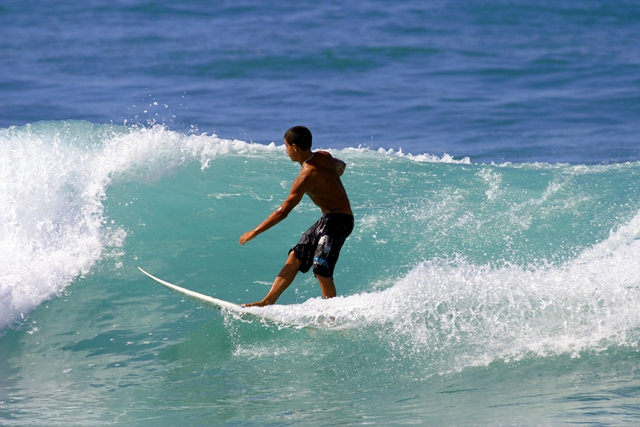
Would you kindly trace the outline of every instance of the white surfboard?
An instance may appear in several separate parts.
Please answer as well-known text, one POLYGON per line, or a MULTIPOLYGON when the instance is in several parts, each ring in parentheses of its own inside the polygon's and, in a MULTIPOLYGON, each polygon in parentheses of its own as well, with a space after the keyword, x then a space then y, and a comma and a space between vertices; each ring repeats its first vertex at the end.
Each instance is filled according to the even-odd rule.
POLYGON ((193 291, 178 286, 165 281, 154 276, 139 267, 138 267, 140 271, 155 281, 170 289, 194 300, 199 303, 211 306, 220 310, 226 310, 241 314, 249 314, 255 316, 262 317, 253 313, 248 313, 245 308, 237 304, 219 299, 193 291))
POLYGON ((304 325, 288 322, 265 313, 258 307, 245 308, 237 304, 192 291, 173 284, 158 278, 138 267, 141 272, 153 280, 167 288, 193 300, 198 303, 223 311, 228 312, 237 316, 242 319, 247 319, 271 322, 281 327, 291 327, 308 329, 310 325, 304 325))

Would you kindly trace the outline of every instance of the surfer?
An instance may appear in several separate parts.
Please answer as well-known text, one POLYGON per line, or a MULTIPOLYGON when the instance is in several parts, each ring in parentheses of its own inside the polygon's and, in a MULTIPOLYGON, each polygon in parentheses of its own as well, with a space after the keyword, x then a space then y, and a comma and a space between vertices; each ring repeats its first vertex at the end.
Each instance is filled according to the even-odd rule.
POLYGON ((322 217, 303 234, 298 244, 290 250, 286 263, 274 281, 269 293, 260 301, 242 306, 262 306, 274 304, 279 297, 293 281, 298 271, 305 273, 312 268, 320 286, 323 298, 331 298, 337 296, 333 277, 333 271, 343 244, 353 229, 354 221, 348 197, 340 178, 347 164, 324 151, 311 151, 312 137, 310 130, 303 126, 296 126, 287 130, 284 136, 286 151, 291 160, 300 164, 302 168, 292 185, 289 195, 280 207, 273 212, 256 228, 243 234, 238 242, 243 245, 282 221, 301 200, 305 193, 321 209, 322 217))

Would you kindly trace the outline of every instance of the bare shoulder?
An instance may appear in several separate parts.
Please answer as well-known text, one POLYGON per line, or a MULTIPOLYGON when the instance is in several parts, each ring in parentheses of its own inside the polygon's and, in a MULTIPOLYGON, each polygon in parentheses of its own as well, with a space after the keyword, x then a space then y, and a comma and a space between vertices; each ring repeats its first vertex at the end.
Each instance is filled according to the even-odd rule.
POLYGON ((321 167, 315 162, 305 162, 302 167, 296 179, 298 185, 305 186, 314 182, 320 174, 321 167))
POLYGON ((344 172, 346 167, 346 163, 339 159, 333 156, 329 153, 325 151, 318 151, 319 155, 318 163, 318 167, 321 172, 331 175, 335 173, 340 177, 344 172))
POLYGON ((317 154, 322 158, 326 160, 330 160, 334 158, 333 157, 330 152, 318 150, 313 154, 317 154))
POLYGON ((309 165, 320 170, 328 168, 332 168, 334 163, 334 159, 332 155, 328 152, 324 151, 316 151, 311 159, 305 163, 309 165))

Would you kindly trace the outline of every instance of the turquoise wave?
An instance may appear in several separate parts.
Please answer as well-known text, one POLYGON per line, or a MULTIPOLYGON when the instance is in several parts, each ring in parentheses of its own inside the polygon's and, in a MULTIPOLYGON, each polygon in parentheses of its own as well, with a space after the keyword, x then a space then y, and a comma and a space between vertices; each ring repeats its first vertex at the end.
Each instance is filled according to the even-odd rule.
MULTIPOLYGON (((284 222, 243 247, 236 241, 282 202, 300 166, 289 161, 280 143, 265 145, 221 139, 213 135, 182 134, 160 126, 128 127, 67 121, 42 123, 0 130, 0 187, 1 207, 0 308, 3 387, 2 402, 25 393, 41 397, 19 405, 23 412, 42 413, 63 400, 72 399, 95 408, 94 413, 68 412, 83 423, 104 421, 105 412, 124 410, 132 400, 140 405, 123 418, 132 421, 161 409, 170 418, 172 395, 187 396, 187 414, 200 414, 208 387, 215 387, 216 396, 233 395, 234 405, 218 403, 219 415, 208 415, 208 420, 254 419, 264 407, 242 401, 248 396, 268 398, 269 389, 281 397, 294 380, 302 397, 292 398, 300 409, 311 405, 310 392, 330 405, 332 396, 319 390, 337 382, 341 398, 389 399, 383 390, 412 384, 417 394, 432 392, 433 383, 421 382, 438 374, 456 378, 457 373, 492 366, 511 381, 508 371, 529 366, 572 365, 573 358, 583 358, 613 365, 634 353, 639 338, 640 270, 640 200, 638 193, 639 162, 602 165, 545 164, 489 164, 424 153, 407 153, 354 147, 330 151, 349 165, 343 179, 351 198, 357 224, 342 253, 335 276, 339 297, 325 302, 312 275, 300 275, 276 306, 265 308, 280 324, 249 323, 187 302, 139 274, 137 265, 177 285, 234 302, 249 302, 262 298, 300 234, 320 215, 317 208, 306 198, 284 222), (244 377, 270 369, 272 373, 255 383, 244 377), (153 388, 153 401, 143 402, 144 389, 153 388), (246 413, 237 415, 239 404, 247 404, 246 413), (307 326, 303 328, 282 328, 286 323, 307 326), (58 384, 71 383, 60 395, 58 384)), ((419 411, 409 394, 398 397, 398 411, 419 411)))

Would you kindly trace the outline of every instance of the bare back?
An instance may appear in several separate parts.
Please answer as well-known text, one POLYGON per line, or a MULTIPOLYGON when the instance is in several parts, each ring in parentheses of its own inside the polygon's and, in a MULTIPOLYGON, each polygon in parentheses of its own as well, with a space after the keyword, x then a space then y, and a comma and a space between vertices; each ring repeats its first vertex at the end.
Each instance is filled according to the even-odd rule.
POLYGON ((311 158, 304 162, 302 169, 298 178, 300 181, 301 187, 310 198, 321 209, 322 214, 339 213, 352 214, 349 200, 337 170, 335 160, 330 153, 323 151, 316 151, 311 158))

